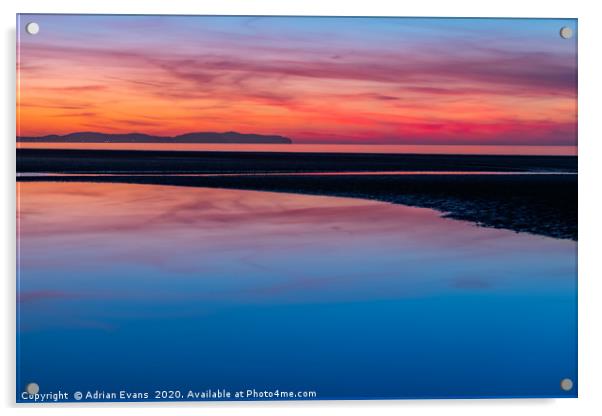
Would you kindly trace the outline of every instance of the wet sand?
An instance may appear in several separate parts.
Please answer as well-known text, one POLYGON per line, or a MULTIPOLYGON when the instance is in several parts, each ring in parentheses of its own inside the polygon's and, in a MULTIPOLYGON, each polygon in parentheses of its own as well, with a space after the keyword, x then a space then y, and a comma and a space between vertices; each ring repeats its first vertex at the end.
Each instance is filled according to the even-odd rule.
POLYGON ((577 240, 577 174, 523 174, 501 175, 435 174, 427 175, 414 174, 294 175, 273 173, 278 172, 416 171, 576 172, 576 157, 502 156, 404 155, 364 155, 258 154, 195 154, 191 152, 150 152, 114 151, 28 150, 18 149, 17 154, 17 172, 41 172, 70 173, 70 176, 18 177, 19 181, 56 181, 128 183, 239 189, 361 198, 435 209, 442 212, 446 217, 473 222, 481 226, 500 228, 557 238, 577 240), (205 173, 236 173, 255 173, 247 176, 162 176, 168 174, 205 173), (113 176, 78 176, 77 173, 103 173, 124 172, 113 176), (156 174, 135 175, 153 171, 156 174))
POLYGON ((553 172, 577 172, 577 156, 514 156, 389 154, 300 153, 270 152, 219 152, 163 151, 97 150, 34 149, 17 149, 17 172, 114 173, 237 173, 284 172, 331 172, 366 171, 479 171, 524 172, 542 171, 553 172))

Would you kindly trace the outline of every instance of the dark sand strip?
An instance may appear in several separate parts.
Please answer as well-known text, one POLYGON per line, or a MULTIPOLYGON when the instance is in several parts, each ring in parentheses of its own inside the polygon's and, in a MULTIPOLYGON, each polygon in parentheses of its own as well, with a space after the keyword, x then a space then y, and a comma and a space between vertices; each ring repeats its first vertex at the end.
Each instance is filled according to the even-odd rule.
POLYGON ((303 172, 399 171, 486 171, 509 172, 577 172, 577 156, 494 156, 470 155, 374 154, 300 153, 265 152, 220 152, 85 150, 43 149, 17 149, 17 172, 94 173, 232 173, 303 172))

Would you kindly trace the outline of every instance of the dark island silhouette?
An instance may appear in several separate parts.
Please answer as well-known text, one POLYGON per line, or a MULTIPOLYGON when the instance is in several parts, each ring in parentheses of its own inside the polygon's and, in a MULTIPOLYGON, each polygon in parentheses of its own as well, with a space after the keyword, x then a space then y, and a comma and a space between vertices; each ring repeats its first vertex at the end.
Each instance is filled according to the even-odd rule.
POLYGON ((285 136, 275 135, 245 134, 231 131, 229 132, 195 132, 187 133, 175 136, 157 136, 141 133, 116 134, 96 132, 77 132, 64 135, 50 135, 35 137, 17 137, 17 142, 35 142, 46 143, 50 142, 61 143, 216 143, 249 144, 289 144, 293 141, 285 136))

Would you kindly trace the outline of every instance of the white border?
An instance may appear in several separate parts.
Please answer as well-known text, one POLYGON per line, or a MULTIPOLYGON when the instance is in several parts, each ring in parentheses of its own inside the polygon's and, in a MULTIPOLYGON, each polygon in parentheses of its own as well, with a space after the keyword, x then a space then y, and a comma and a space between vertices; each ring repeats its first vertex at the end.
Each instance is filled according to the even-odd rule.
POLYGON ((118 413, 152 415, 177 414, 222 414, 235 412, 256 415, 285 414, 330 414, 334 412, 351 415, 376 414, 475 415, 539 414, 564 416, 596 414, 602 406, 601 339, 602 273, 597 245, 600 232, 600 194, 599 173, 601 146, 601 107, 597 105, 602 92, 600 86, 601 63, 602 15, 597 13, 595 1, 541 1, 509 0, 494 2, 466 0, 441 1, 423 0, 410 2, 377 0, 362 1, 344 0, 307 0, 299 1, 267 0, 235 0, 216 2, 184 0, 87 0, 79 2, 64 0, 24 0, 12 2, 5 0, 0 3, 3 36, 1 68, 3 84, 0 113, 4 130, 0 153, 2 157, 2 176, 1 187, 2 205, 1 228, 3 234, 0 264, 4 267, 1 357, 0 404, 8 409, 6 414, 48 413, 57 415, 118 413), (579 235, 579 399, 539 400, 455 400, 413 401, 295 402, 127 404, 63 405, 27 406, 15 405, 14 343, 15 339, 15 163, 14 148, 15 126, 15 16, 17 12, 25 13, 215 14, 322 15, 338 15, 496 17, 558 17, 579 18, 579 221, 581 225, 579 235))

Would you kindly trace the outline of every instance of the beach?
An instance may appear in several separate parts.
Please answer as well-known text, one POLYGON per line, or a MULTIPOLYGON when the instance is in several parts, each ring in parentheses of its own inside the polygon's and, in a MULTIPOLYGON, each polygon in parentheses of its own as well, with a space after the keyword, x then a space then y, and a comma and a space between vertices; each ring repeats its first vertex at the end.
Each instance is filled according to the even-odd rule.
POLYGON ((37 149, 17 149, 17 172, 107 173, 117 172, 138 173, 249 173, 274 172, 342 172, 365 171, 468 171, 515 172, 577 172, 577 156, 464 155, 444 154, 385 154, 258 152, 163 151, 117 150, 37 149))
POLYGON ((472 222, 482 226, 506 229, 557 238, 577 240, 577 158, 569 156, 490 156, 468 155, 307 154, 230 152, 104 151, 93 150, 17 149, 17 173, 44 173, 44 176, 19 176, 20 181, 108 182, 239 189, 361 198, 438 210, 446 217, 472 222))

